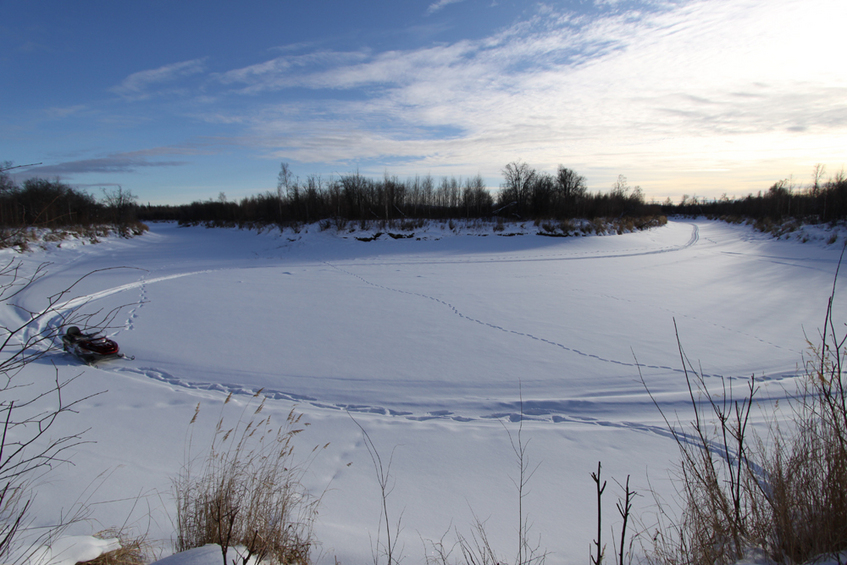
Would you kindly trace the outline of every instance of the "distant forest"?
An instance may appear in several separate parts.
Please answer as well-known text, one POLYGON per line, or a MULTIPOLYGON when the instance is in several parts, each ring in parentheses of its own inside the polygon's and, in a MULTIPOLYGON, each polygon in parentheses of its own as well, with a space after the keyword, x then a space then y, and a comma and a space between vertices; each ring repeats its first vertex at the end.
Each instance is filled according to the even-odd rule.
POLYGON ((40 227, 57 228, 69 226, 114 225, 127 225, 136 221, 137 215, 136 197, 129 191, 119 187, 103 191, 102 197, 98 199, 88 193, 56 180, 33 178, 25 180, 21 186, 13 182, 7 171, 15 168, 10 162, 0 163, 0 228, 11 229, 26 227, 40 227))
POLYGON ((816 166, 809 186, 796 186, 788 179, 776 182, 767 190, 741 198, 707 199, 686 195, 681 202, 647 203, 640 186, 631 187, 622 174, 607 192, 588 192, 585 178, 567 167, 559 166, 555 174, 539 171, 522 162, 511 162, 502 169, 503 181, 498 191, 488 190, 480 176, 466 178, 419 176, 403 180, 389 175, 376 179, 353 173, 327 179, 317 175, 296 178, 287 163, 281 163, 276 190, 230 202, 222 192, 218 198, 181 205, 138 205, 136 196, 121 187, 104 192, 100 199, 56 180, 28 179, 18 186, 6 172, 13 168, 9 162, 0 168, 0 227, 7 229, 28 226, 56 227, 102 223, 127 224, 138 221, 177 221, 183 224, 203 224, 212 226, 285 225, 323 221, 342 223, 420 219, 492 219, 532 221, 609 218, 645 218, 663 215, 707 216, 717 218, 748 218, 781 222, 791 218, 813 223, 847 219, 847 180, 843 171, 825 180, 823 166, 816 166))

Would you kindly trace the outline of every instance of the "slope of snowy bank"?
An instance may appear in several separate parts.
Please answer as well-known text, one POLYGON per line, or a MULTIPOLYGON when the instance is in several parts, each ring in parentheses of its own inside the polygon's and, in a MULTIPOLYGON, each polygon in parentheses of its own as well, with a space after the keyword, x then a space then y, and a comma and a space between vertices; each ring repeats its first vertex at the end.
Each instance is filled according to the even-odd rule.
MULTIPOLYGON (((297 439, 304 460, 313 446, 331 444, 310 463, 305 484, 323 499, 316 529, 324 563, 370 562, 381 506, 374 470, 355 417, 385 456, 393 454, 389 514, 402 520, 401 542, 407 562, 424 562, 425 540, 454 539, 453 527, 467 535, 475 516, 485 521, 490 538, 507 560, 517 552, 518 500, 513 482, 518 471, 509 436, 524 412, 523 433, 535 474, 523 503, 535 538, 549 551, 548 563, 581 563, 587 559, 596 511, 591 473, 600 461, 610 484, 604 510, 608 527, 615 525, 616 484, 630 475, 643 528, 651 527, 652 491, 670 500, 677 449, 639 379, 639 370, 663 409, 684 421, 688 412, 673 323, 691 360, 700 360, 710 383, 725 377, 741 389, 753 373, 761 380, 763 400, 790 395, 806 341, 821 325, 841 247, 820 241, 779 241, 745 227, 701 220, 677 220, 652 230, 621 235, 559 238, 455 232, 432 224, 409 239, 384 237, 367 242, 330 230, 256 232, 153 224, 149 233, 133 239, 109 239, 97 245, 64 244, 18 256, 27 271, 49 261, 49 274, 17 298, 23 306, 36 310, 48 296, 78 281, 68 307, 85 311, 121 309, 109 333, 133 359, 86 367, 60 351, 48 354, 21 374, 38 386, 54 376, 78 376, 65 393, 74 398, 100 392, 63 421, 62 433, 88 430, 70 459, 39 483, 33 514, 45 525, 83 499, 90 505, 90 521, 75 525, 69 533, 87 534, 122 524, 148 534, 166 556, 174 533, 171 482, 185 461, 189 432, 194 446, 206 445, 221 414, 233 424, 258 389, 269 399, 265 409, 281 423, 293 405, 311 425, 297 439), (199 402, 199 420, 188 429, 199 402)), ((7 308, 1 315, 10 324, 17 314, 7 308)), ((845 299, 839 294, 835 312, 844 312, 845 299)))

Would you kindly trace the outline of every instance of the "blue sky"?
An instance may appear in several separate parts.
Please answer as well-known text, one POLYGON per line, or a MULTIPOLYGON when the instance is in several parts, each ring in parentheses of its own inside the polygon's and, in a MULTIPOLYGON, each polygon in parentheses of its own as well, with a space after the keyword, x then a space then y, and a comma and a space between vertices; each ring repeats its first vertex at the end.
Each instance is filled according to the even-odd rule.
POLYGON ((620 173, 654 199, 755 193, 792 174, 797 186, 808 183, 814 165, 821 162, 832 175, 847 164, 847 66, 842 39, 847 5, 843 0, 599 0, 534 2, 521 0, 251 1, 4 0, 0 29, 0 161, 43 165, 15 171, 19 181, 30 176, 57 178, 100 195, 101 188, 119 185, 134 192, 142 203, 184 203, 226 195, 232 199, 275 189, 280 161, 287 161, 296 175, 320 174, 325 178, 358 170, 366 175, 482 175, 489 187, 499 187, 502 167, 516 159, 552 173, 560 163, 586 176, 591 190, 608 190, 620 173))

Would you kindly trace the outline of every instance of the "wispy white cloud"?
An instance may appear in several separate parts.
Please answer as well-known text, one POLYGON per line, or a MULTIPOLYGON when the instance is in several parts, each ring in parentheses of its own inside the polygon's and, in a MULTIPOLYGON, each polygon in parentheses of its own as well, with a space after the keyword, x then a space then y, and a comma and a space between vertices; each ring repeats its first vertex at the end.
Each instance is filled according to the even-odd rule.
MULTIPOLYGON (((847 133, 847 78, 841 73, 839 24, 847 18, 847 4, 818 0, 651 0, 647 2, 616 2, 592 16, 542 6, 537 14, 480 39, 439 43, 407 50, 327 50, 304 44, 275 50, 278 56, 247 66, 209 75, 203 58, 132 74, 112 90, 129 99, 145 98, 183 85, 189 77, 203 85, 183 114, 236 132, 231 141, 267 157, 381 174, 389 162, 393 173, 476 174, 496 179, 503 164, 519 158, 548 171, 563 163, 587 175, 594 188, 605 188, 621 172, 654 193, 682 190, 709 171, 709 183, 728 170, 740 193, 767 174, 777 178, 791 174, 793 163, 844 162, 843 138, 847 133)), ((129 170, 182 163, 151 155, 117 154, 60 164, 56 170, 129 170)), ((715 181, 716 190, 733 192, 715 181)))
MULTIPOLYGON (((240 92, 250 94, 296 87, 314 87, 319 86, 315 79, 326 69, 348 68, 366 59, 368 55, 366 51, 356 52, 317 51, 313 53, 281 56, 267 61, 242 68, 212 75, 213 79, 224 85, 242 85, 240 92)), ((337 88, 344 88, 342 84, 337 88)))
POLYGON ((432 14, 444 8, 445 6, 463 1, 465 0, 438 0, 428 6, 427 11, 428 14, 432 14))
MULTIPOLYGON (((596 18, 552 11, 519 23, 481 40, 456 42, 407 51, 330 53, 281 58, 221 75, 222 84, 243 85, 243 91, 272 93, 292 86, 368 94, 352 101, 344 97, 287 103, 275 109, 271 102, 250 118, 249 138, 272 154, 306 162, 354 162, 363 160, 405 162, 401 172, 466 163, 493 172, 517 157, 549 169, 562 162, 637 176, 659 170, 727 168, 736 159, 768 160, 813 149, 812 135, 822 144, 821 153, 847 128, 847 79, 834 75, 840 66, 837 23, 847 17, 847 8, 824 1, 709 0, 670 4, 661 9, 623 11, 618 8, 596 18)), ((826 155, 803 154, 805 159, 826 159, 826 155)))
POLYGON ((110 89, 114 93, 118 94, 126 98, 137 99, 143 99, 151 97, 156 92, 151 92, 151 88, 164 84, 173 82, 185 77, 199 74, 205 72, 205 59, 195 59, 166 65, 155 69, 141 71, 131 74, 118 85, 110 89))

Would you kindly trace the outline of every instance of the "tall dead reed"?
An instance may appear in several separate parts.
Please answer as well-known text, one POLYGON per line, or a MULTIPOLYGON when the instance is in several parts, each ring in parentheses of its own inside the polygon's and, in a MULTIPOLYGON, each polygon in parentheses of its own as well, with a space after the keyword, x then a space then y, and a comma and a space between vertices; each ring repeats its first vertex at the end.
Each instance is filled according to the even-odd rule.
POLYGON ((278 565, 309 563, 314 543, 312 528, 319 500, 308 493, 300 481, 308 464, 295 461, 293 440, 303 429, 300 425, 301 416, 292 410, 281 427, 273 425, 270 418, 260 415, 264 406, 263 400, 248 420, 243 417, 231 428, 224 426, 223 416, 219 420, 207 455, 201 463, 189 459, 173 483, 177 506, 177 552, 213 543, 220 544, 225 565, 229 548, 235 549, 244 565, 250 560, 278 565))
POLYGON ((831 556, 847 550, 847 397, 842 364, 847 352, 847 329, 835 321, 833 307, 838 276, 836 272, 822 329, 815 340, 807 339, 808 349, 798 391, 789 401, 791 417, 780 424, 776 414, 767 415, 770 423, 764 437, 752 432, 748 424, 758 385, 752 377, 742 398, 735 398, 725 382, 717 395, 709 390, 700 371, 695 369, 678 345, 695 419, 687 426, 665 420, 680 450, 678 494, 681 500, 681 512, 673 517, 660 506, 658 525, 650 532, 651 562, 669 565, 733 564, 752 552, 762 553, 778 564, 803 563, 821 556, 831 556))

